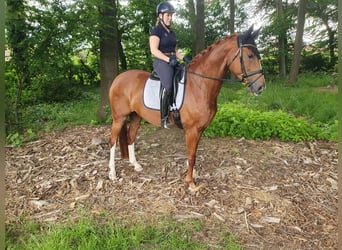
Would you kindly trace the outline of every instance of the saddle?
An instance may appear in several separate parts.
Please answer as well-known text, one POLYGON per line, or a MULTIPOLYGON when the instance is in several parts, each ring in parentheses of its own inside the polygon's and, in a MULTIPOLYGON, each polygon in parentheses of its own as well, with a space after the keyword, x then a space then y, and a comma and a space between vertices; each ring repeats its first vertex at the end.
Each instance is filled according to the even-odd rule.
MULTIPOLYGON (((179 109, 181 108, 184 96, 184 89, 185 91, 184 85, 186 81, 186 66, 182 65, 178 65, 175 69, 175 70, 172 82, 173 82, 173 86, 170 101, 170 112, 172 112, 174 120, 176 124, 179 128, 182 128, 181 119, 179 113, 179 109), (179 92, 180 89, 180 94, 179 92)), ((160 83, 160 79, 158 75, 155 71, 152 71, 150 76, 149 77, 149 81, 155 81, 160 83)), ((162 84, 160 84, 159 91, 159 98, 163 88, 162 84)), ((158 101, 158 105, 159 107, 159 103, 158 101)))
MULTIPOLYGON (((170 103, 171 106, 175 103, 178 91, 178 87, 180 82, 183 78, 184 77, 183 83, 187 82, 186 81, 185 77, 186 75, 186 67, 184 66, 179 66, 175 67, 175 70, 172 82, 173 82, 173 86, 171 96, 172 97, 171 100, 172 103, 170 103)), ((157 73, 158 72, 152 71, 150 78, 151 80, 160 81, 160 79, 157 73)), ((161 86, 160 84, 160 93, 163 88, 162 84, 161 86)), ((171 109, 170 111, 172 111, 171 109)))

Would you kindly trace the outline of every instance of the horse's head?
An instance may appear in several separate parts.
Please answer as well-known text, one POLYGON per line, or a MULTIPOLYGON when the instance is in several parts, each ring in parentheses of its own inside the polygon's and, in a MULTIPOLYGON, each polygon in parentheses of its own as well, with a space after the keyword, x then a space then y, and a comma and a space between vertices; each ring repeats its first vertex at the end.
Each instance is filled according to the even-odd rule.
POLYGON ((229 70, 237 76, 247 87, 250 92, 255 95, 259 95, 266 87, 266 84, 262 68, 260 62, 260 54, 256 46, 255 39, 258 36, 259 30, 253 31, 253 25, 244 33, 237 36, 237 45, 238 49, 233 59, 228 66, 229 70), (240 60, 236 60, 239 56, 240 60))

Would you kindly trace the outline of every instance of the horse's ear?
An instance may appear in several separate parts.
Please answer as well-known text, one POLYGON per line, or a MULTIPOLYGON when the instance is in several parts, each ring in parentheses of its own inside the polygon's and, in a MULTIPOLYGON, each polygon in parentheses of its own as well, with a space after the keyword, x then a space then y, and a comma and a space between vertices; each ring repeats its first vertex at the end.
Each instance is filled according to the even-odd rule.
POLYGON ((253 24, 249 29, 239 36, 240 37, 240 41, 243 43, 246 43, 244 42, 248 41, 252 34, 253 30, 253 24))
POLYGON ((255 44, 255 39, 259 34, 260 28, 254 31, 253 32, 254 26, 255 25, 251 25, 249 29, 241 35, 239 37, 239 43, 244 44, 246 43, 255 44))
POLYGON ((251 35, 254 39, 255 38, 259 35, 261 27, 260 28, 254 31, 251 35))
POLYGON ((252 24, 249 29, 245 32, 246 37, 248 37, 252 34, 254 26, 254 24, 252 24))

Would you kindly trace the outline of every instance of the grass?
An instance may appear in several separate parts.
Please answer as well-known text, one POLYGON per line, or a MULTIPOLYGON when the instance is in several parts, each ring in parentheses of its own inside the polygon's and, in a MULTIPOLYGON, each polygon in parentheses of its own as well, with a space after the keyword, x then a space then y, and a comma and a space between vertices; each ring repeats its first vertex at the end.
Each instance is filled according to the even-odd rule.
POLYGON ((263 111, 281 110, 299 117, 305 117, 308 121, 333 124, 337 118, 338 111, 337 108, 337 93, 319 92, 314 89, 316 87, 323 87, 335 85, 335 79, 333 75, 313 74, 315 75, 301 75, 296 86, 289 86, 286 82, 277 79, 268 81, 266 90, 258 97, 252 96, 248 94, 244 87, 228 84, 229 85, 224 85, 219 97, 218 103, 227 103, 236 100, 243 104, 248 108, 263 111))
MULTIPOLYGON (((70 222, 60 225, 42 225, 32 222, 21 224, 21 227, 15 226, 6 227, 6 249, 11 250, 23 250, 28 249, 43 250, 47 249, 52 250, 57 250, 80 249, 84 250, 105 249, 204 249, 208 249, 208 246, 203 238, 199 236, 203 228, 202 222, 199 220, 174 221, 170 218, 164 218, 159 220, 153 224, 145 221, 127 223, 123 223, 107 217, 95 218, 84 217, 76 222, 70 222), (201 239, 200 243, 198 239, 201 239)), ((221 241, 216 243, 221 249, 232 250, 242 249, 236 242, 233 236, 224 231, 221 237, 221 241)))
POLYGON ((43 128, 48 131, 52 129, 58 128, 62 129, 69 126, 88 125, 97 124, 97 119, 96 115, 99 104, 99 94, 98 88, 94 90, 89 90, 84 92, 82 97, 77 100, 59 103, 45 103, 34 106, 28 107, 24 113, 23 118, 23 123, 27 126, 30 124, 34 126, 34 127, 43 128))

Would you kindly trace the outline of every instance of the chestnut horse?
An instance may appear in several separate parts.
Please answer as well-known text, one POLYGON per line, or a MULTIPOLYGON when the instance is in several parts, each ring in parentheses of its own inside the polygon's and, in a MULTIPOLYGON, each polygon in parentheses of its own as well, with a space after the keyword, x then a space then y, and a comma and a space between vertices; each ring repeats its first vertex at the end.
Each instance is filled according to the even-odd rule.
MULTIPOLYGON (((185 87, 184 103, 179 111, 186 141, 187 153, 187 164, 188 168, 185 180, 188 184, 190 190, 196 190, 196 186, 193 179, 193 170, 196 158, 196 153, 200 138, 203 132, 213 119, 217 111, 217 98, 223 83, 225 76, 228 70, 237 77, 248 89, 253 95, 258 95, 265 89, 266 85, 260 62, 260 56, 255 43, 255 39, 258 34, 259 30, 254 31, 252 26, 248 31, 241 35, 233 34, 218 41, 197 55, 190 64, 187 65, 187 79, 185 87)), ((160 112, 156 110, 152 110, 145 107, 143 101, 143 92, 145 84, 151 73, 140 70, 130 70, 118 75, 114 80, 110 88, 109 97, 113 121, 109 145, 110 145, 109 178, 112 180, 116 179, 115 162, 115 149, 119 138, 121 157, 124 159, 128 159, 136 171, 141 171, 142 167, 136 160, 134 148, 134 144, 139 126, 142 119, 156 126, 160 126, 160 112)), ((172 114, 169 121, 174 121, 172 114)))

